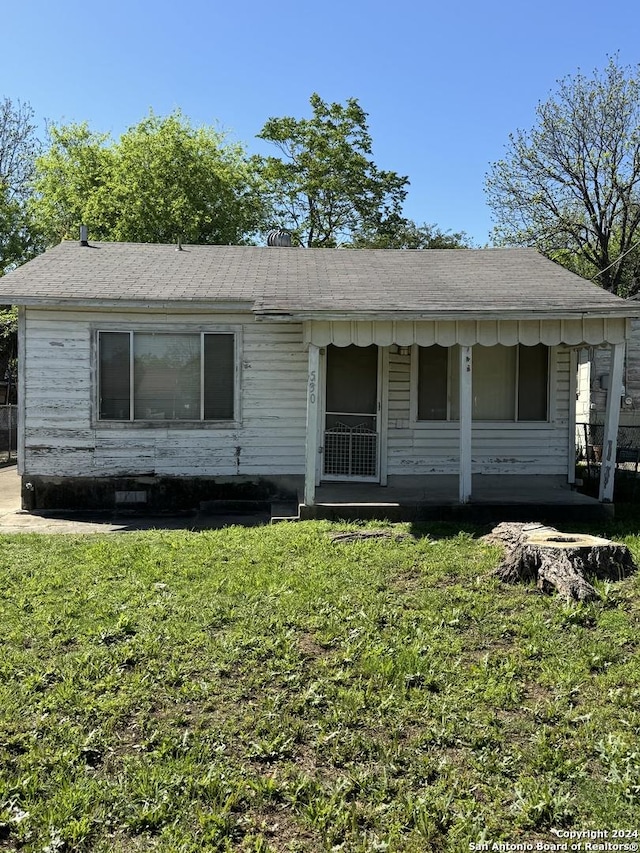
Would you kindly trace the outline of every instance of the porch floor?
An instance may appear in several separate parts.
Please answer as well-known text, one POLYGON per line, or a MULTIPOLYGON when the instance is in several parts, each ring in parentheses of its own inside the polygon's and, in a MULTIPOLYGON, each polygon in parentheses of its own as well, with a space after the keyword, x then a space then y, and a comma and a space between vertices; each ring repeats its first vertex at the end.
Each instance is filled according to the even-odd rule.
POLYGON ((388 486, 355 482, 323 483, 316 489, 315 504, 311 506, 300 504, 300 518, 358 519, 371 518, 411 521, 439 519, 463 519, 484 521, 503 520, 570 520, 587 521, 610 517, 613 512, 613 504, 603 504, 594 498, 572 490, 564 478, 541 476, 508 476, 474 475, 472 483, 472 499, 468 505, 458 504, 458 478, 454 475, 412 476, 390 477, 388 486))

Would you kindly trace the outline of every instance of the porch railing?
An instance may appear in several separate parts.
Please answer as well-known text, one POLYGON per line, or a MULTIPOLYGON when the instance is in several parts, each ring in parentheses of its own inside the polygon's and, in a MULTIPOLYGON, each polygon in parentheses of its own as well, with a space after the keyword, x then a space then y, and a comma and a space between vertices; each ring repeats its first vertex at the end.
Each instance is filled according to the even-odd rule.
MULTIPOLYGON (((597 424, 585 423, 579 425, 578 434, 578 445, 579 457, 586 461, 588 477, 592 476, 592 468, 596 470, 602 460, 604 437, 604 424, 597 424)), ((618 427, 617 440, 616 467, 629 466, 637 473, 640 465, 640 426, 629 426, 623 425, 618 427)))

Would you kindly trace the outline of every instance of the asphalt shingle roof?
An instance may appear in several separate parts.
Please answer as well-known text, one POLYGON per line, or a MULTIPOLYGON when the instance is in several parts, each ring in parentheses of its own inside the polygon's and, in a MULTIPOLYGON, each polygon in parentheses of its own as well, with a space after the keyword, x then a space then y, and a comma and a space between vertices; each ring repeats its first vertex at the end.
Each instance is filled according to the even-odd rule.
POLYGON ((0 279, 0 303, 31 304, 119 305, 176 303, 210 305, 239 302, 256 311, 307 314, 358 314, 405 312, 422 316, 452 314, 467 316, 488 312, 512 316, 528 313, 554 314, 633 315, 634 307, 552 262, 533 249, 394 250, 306 249, 229 246, 184 246, 181 252, 174 246, 156 244, 96 243, 88 247, 65 241, 0 279))

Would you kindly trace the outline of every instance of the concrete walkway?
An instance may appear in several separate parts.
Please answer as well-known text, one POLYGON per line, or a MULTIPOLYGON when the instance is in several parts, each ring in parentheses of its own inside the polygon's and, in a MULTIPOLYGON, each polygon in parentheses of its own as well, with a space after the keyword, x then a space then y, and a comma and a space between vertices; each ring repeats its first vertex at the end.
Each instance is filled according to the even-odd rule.
POLYGON ((9 513, 15 512, 20 509, 20 480, 17 474, 16 464, 10 465, 0 465, 0 518, 9 513))
POLYGON ((142 517, 116 513, 29 513, 21 509, 21 484, 15 465, 0 467, 0 534, 17 533, 60 533, 83 534, 124 532, 157 529, 180 529, 193 530, 216 529, 233 525, 253 526, 270 523, 271 515, 266 513, 211 515, 199 513, 194 515, 142 517))

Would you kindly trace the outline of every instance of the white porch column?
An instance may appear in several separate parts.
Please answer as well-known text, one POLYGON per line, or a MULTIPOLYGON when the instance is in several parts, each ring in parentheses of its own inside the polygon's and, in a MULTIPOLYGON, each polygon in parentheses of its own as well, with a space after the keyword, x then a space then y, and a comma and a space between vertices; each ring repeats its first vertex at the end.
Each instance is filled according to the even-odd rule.
POLYGON ((309 344, 308 361, 307 413, 306 422, 305 477, 304 490, 304 503, 310 507, 315 503, 316 476, 319 452, 318 443, 319 393, 319 374, 320 352, 319 347, 313 344, 309 344))
POLYGON ((577 413, 578 371, 578 352, 574 348, 570 353, 570 375, 569 398, 569 411, 568 424, 569 428, 568 443, 568 484, 575 484, 576 478, 576 448, 577 413))
POLYGON ((26 335, 26 307, 19 307, 18 312, 18 360, 17 415, 18 419, 17 428, 17 471, 18 475, 24 475, 26 462, 25 455, 25 433, 26 411, 26 362, 27 358, 26 335))
POLYGON ((625 351, 625 343, 611 344, 611 356, 609 380, 609 385, 607 396, 599 493, 599 500, 605 502, 611 502, 613 498, 617 445, 617 438, 622 390, 623 370, 625 351))
POLYGON ((459 471, 459 501, 463 504, 468 503, 471 497, 472 489, 472 474, 471 457, 472 435, 472 346, 460 346, 460 354, 459 423, 460 450, 459 471))

